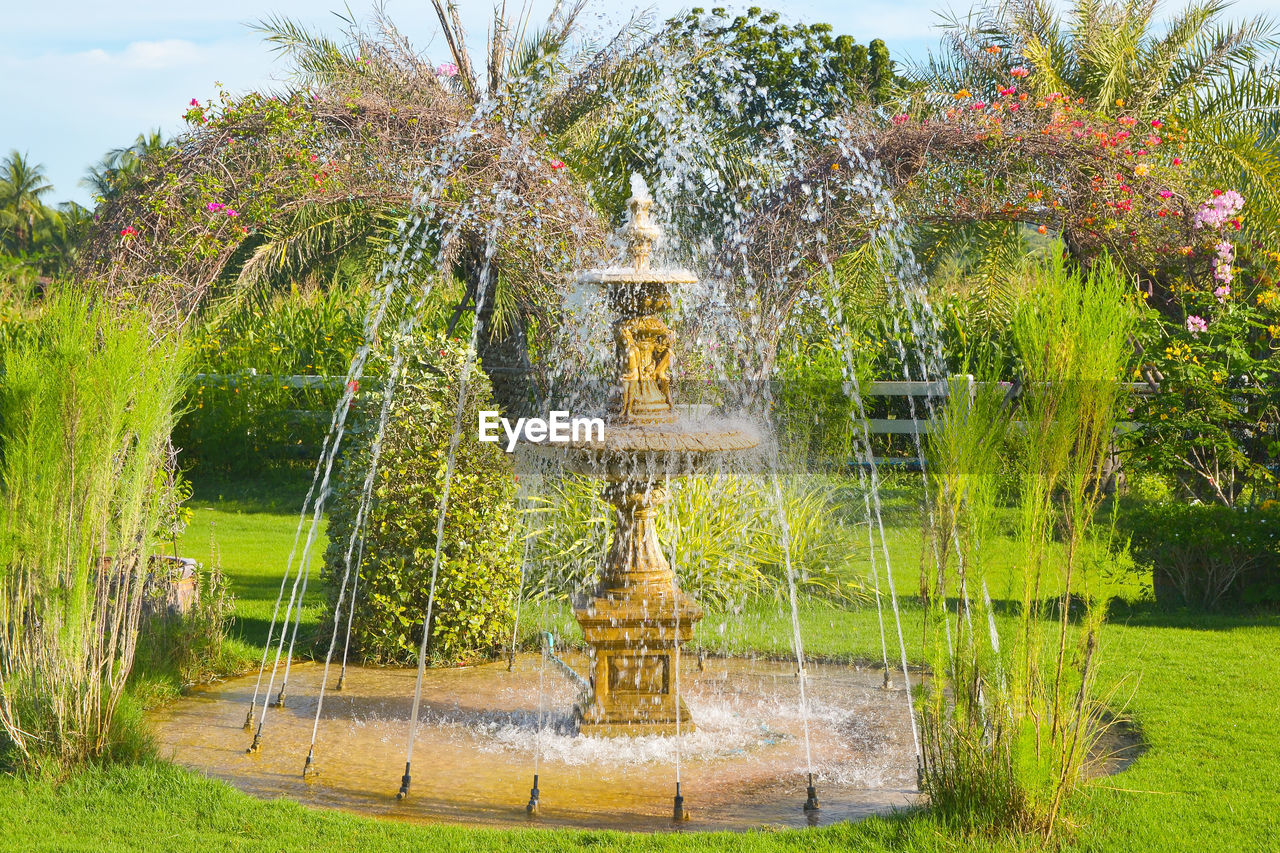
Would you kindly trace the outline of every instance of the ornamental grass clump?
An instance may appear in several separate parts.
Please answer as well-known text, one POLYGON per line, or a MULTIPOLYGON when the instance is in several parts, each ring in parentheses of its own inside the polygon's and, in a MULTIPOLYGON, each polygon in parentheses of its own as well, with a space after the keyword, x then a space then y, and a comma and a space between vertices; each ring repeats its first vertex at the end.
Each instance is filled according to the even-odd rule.
POLYGON ((184 387, 186 351, 172 339, 157 340, 140 314, 115 312, 76 296, 60 295, 51 300, 23 343, 6 345, 3 355, 5 374, 0 389, 0 689, 0 762, 30 768, 55 766, 109 753, 120 733, 112 724, 134 658, 150 546, 167 500, 165 466, 169 437, 184 387))
POLYGON ((970 830, 1036 832, 1048 837, 1065 827, 1064 806, 1085 778, 1089 762, 1107 726, 1103 703, 1095 688, 1099 638, 1106 606, 1099 589, 1100 572, 1116 557, 1111 526, 1095 523, 1104 494, 1106 468, 1126 391, 1122 383, 1132 351, 1129 341, 1136 318, 1123 273, 1104 261, 1086 273, 1071 271, 1059 260, 1028 270, 1028 289, 1011 322, 1021 376, 1013 387, 992 382, 954 386, 936 433, 930 437, 931 484, 939 569, 931 591, 925 638, 935 676, 925 686, 921 709, 925 788, 939 813, 970 830), (995 509, 1008 498, 1016 506, 1019 575, 1009 591, 1018 615, 998 633, 983 572, 994 536, 995 509))

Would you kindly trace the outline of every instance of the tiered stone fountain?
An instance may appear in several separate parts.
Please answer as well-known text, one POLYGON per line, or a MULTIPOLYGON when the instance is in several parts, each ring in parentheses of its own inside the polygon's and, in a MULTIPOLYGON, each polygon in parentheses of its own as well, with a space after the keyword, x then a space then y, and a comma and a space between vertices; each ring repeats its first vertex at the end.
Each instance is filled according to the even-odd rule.
POLYGON ((633 175, 629 223, 621 230, 628 247, 628 265, 588 271, 581 280, 607 288, 608 302, 616 317, 612 325, 616 356, 616 386, 602 439, 555 447, 571 470, 609 480, 602 494, 616 509, 616 529, 594 594, 574 607, 593 661, 589 694, 577 708, 583 735, 638 735, 690 732, 695 726, 673 686, 679 646, 690 640, 703 609, 680 586, 660 547, 654 524, 659 507, 668 500, 666 478, 689 475, 723 463, 727 454, 749 451, 760 443, 759 435, 747 424, 724 421, 689 421, 682 417, 673 399, 671 378, 677 338, 661 316, 671 308, 671 286, 696 284, 696 276, 684 269, 652 269, 651 248, 661 233, 649 217, 652 200, 642 180, 633 175))

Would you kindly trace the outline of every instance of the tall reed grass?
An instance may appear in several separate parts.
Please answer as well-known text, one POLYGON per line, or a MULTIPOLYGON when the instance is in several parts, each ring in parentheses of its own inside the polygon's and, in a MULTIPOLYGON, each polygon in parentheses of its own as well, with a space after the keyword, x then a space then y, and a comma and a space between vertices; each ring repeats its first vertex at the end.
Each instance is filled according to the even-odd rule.
MULTIPOLYGON (((1010 323, 1020 368, 1017 386, 1003 387, 998 383, 956 381, 929 445, 937 575, 930 582, 926 640, 934 673, 922 696, 924 785, 939 813, 965 826, 1051 835, 1063 825, 1063 807, 1085 777, 1089 758, 1107 724, 1094 683, 1105 603, 1098 594, 1098 578, 1115 555, 1111 525, 1096 523, 1103 496, 1104 468, 1121 412, 1134 318, 1125 275, 1105 262, 1082 274, 1057 261, 1031 267, 1027 273, 1027 289, 1010 323), (1015 630, 999 637, 983 571, 997 508, 1008 501, 1018 508, 1019 590, 1014 590, 1015 630)), ((994 370, 975 369, 981 379, 995 380, 994 370)))
POLYGON ((29 766, 69 762, 105 753, 112 744, 113 721, 134 656, 149 549, 166 499, 164 460, 184 382, 187 352, 172 340, 155 340, 143 316, 91 305, 84 297, 63 294, 50 299, 27 340, 5 346, 0 387, 0 702, 0 761, 29 766))

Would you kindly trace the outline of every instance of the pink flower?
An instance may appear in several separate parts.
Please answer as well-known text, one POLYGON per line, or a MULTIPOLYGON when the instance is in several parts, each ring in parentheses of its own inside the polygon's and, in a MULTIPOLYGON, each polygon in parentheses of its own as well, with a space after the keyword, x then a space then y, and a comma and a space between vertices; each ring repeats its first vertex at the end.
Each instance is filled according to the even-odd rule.
POLYGON ((1190 315, 1186 321, 1186 328, 1193 336, 1197 336, 1201 333, 1207 331, 1208 324, 1204 319, 1197 315, 1190 315))
POLYGON ((1161 120, 1157 119, 1153 119, 1150 123, 1151 128, 1161 128, 1163 124, 1161 120))
POLYGON ((557 159, 552 161, 550 165, 553 170, 557 170, 565 168, 565 163, 557 159))
POLYGON ((1016 78, 1024 78, 1030 75, 1030 71, 1026 67, 1021 65, 1015 67, 1010 70, 1010 75, 1016 78))
POLYGON ((239 216, 239 212, 233 209, 226 209, 225 214, 226 216, 234 218, 239 216))
POLYGON ((1163 199, 1168 199, 1172 197, 1173 193, 1167 190, 1159 191, 1159 197, 1163 199))
POLYGON ((211 202, 206 205, 208 212, 216 212, 225 208, 224 204, 216 202, 211 202))
POLYGON ((1218 298, 1219 302, 1225 302, 1231 293, 1231 287, 1225 284, 1220 286, 1213 291, 1214 295, 1218 298))
POLYGON ((198 107, 200 106, 199 102, 196 98, 192 98, 189 104, 189 105, 193 107, 198 107))
POLYGON ((1194 217, 1193 226, 1198 229, 1207 227, 1215 229, 1219 229, 1235 216, 1244 207, 1244 198, 1234 190, 1223 191, 1214 189, 1211 199, 1202 202, 1194 217))
POLYGON ((455 77, 459 72, 458 66, 454 63, 448 62, 438 66, 436 70, 436 75, 444 77, 455 77))
POLYGON ((1181 165, 1183 162, 1181 158, 1176 157, 1172 159, 1172 164, 1175 166, 1181 165))
POLYGON ((902 114, 898 114, 893 116, 891 120, 893 124, 898 125, 905 124, 908 120, 908 115, 904 113, 902 114))

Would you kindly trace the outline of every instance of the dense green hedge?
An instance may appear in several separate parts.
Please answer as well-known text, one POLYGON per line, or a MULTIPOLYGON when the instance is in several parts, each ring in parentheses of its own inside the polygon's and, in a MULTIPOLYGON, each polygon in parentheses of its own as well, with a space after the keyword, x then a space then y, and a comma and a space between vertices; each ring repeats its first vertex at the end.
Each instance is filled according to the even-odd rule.
MULTIPOLYGON (((380 663, 409 663, 417 658, 428 601, 440 503, 466 351, 465 343, 433 335, 417 338, 401 376, 383 443, 364 540, 351 640, 352 647, 364 660, 380 663)), ((516 523, 515 482, 508 457, 498 444, 477 442, 477 411, 494 408, 489 381, 477 367, 468 376, 465 412, 448 503, 431 630, 430 657, 436 663, 458 662, 493 653, 509 632, 519 580, 518 553, 512 529, 516 523)), ((330 507, 328 549, 325 566, 332 611, 344 573, 344 562, 371 453, 372 436, 381 405, 380 394, 362 394, 356 427, 330 507)))
POLYGON ((193 333, 197 379, 188 392, 184 414, 174 433, 174 445, 181 449, 183 466, 204 473, 254 475, 266 467, 312 468, 331 421, 331 413, 343 393, 342 380, 357 349, 364 341, 363 321, 369 302, 369 293, 355 286, 336 285, 328 289, 296 289, 259 304, 248 304, 215 317, 193 333), (290 376, 335 376, 336 380, 310 388, 288 387, 280 379, 290 376))
POLYGON ((1137 562, 1150 568, 1157 600, 1169 605, 1213 609, 1228 605, 1280 605, 1280 506, 1270 501, 1261 509, 1236 508, 1212 504, 1187 504, 1175 501, 1133 502, 1127 504, 1119 515, 1121 527, 1131 538, 1132 553, 1137 562))

